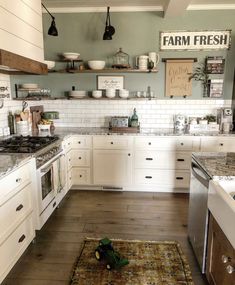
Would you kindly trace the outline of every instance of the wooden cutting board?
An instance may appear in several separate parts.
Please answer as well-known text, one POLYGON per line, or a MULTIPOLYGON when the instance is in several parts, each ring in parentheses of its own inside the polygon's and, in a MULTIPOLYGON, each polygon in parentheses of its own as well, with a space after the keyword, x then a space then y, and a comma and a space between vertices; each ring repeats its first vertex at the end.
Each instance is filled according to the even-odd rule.
POLYGON ((42 114, 44 110, 44 108, 41 104, 40 106, 34 106, 30 107, 30 111, 32 114, 32 131, 34 131, 38 130, 38 127, 37 126, 39 122, 41 119, 42 114))

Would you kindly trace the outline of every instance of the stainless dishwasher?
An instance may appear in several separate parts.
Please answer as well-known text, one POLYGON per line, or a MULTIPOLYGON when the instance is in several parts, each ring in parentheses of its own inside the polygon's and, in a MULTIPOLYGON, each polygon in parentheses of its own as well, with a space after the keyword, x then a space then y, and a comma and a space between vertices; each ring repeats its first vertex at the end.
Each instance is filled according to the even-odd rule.
POLYGON ((196 160, 192 158, 191 167, 190 195, 189 204, 188 227, 188 236, 194 252, 201 269, 202 273, 205 273, 207 245, 208 223, 208 208, 207 204, 208 198, 209 182, 211 178, 205 171, 197 162, 196 160))

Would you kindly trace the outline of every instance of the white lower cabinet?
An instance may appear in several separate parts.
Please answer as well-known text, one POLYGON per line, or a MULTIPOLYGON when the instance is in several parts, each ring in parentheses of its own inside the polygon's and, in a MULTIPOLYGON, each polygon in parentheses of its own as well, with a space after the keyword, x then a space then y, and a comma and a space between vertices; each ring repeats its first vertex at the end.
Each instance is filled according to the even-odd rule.
POLYGON ((0 180, 1 195, 0 196, 0 226, 1 230, 0 235, 0 283, 1 283, 35 236, 35 224, 33 216, 33 208, 34 210, 32 195, 33 190, 36 186, 36 168, 35 159, 32 159, 14 170, 6 176, 0 180))
POLYGON ((71 171, 72 180, 72 184, 77 185, 87 185, 91 184, 91 179, 90 168, 81 168, 73 167, 71 171))
POLYGON ((94 184, 99 185, 111 186, 120 187, 132 184, 132 155, 130 151, 120 150, 93 150, 93 176, 94 184))

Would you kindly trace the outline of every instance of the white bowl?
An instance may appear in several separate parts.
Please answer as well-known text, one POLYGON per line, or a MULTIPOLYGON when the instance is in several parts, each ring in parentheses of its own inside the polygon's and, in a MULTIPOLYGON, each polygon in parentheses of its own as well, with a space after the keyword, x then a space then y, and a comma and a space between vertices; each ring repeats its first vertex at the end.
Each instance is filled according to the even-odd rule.
POLYGON ((119 97, 122 98, 128 98, 129 94, 129 91, 125 89, 120 89, 119 92, 119 97))
POLYGON ((65 52, 62 54, 65 58, 65 59, 74 60, 79 59, 77 58, 81 55, 79 53, 65 52))
POLYGON ((47 66, 47 67, 49 70, 55 67, 55 61, 52 61, 44 60, 44 62, 47 66))
POLYGON ((89 62, 88 60, 88 65, 90 69, 95 70, 102 70, 105 66, 105 61, 94 60, 90 60, 89 62))
POLYGON ((92 91, 92 97, 97 98, 97 99, 102 97, 102 91, 100 90, 96 90, 92 91))

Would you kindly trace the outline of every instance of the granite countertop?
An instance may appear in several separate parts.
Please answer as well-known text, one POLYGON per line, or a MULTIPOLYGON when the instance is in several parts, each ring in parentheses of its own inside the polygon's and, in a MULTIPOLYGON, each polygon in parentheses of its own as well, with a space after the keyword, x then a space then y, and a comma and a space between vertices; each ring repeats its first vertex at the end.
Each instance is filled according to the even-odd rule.
POLYGON ((0 179, 19 166, 24 163, 32 157, 32 154, 18 153, 19 154, 13 153, 9 154, 3 153, 5 154, 0 154, 0 179))
POLYGON ((196 153, 192 153, 192 156, 198 163, 208 174, 210 176, 215 180, 235 180, 235 153, 229 152, 224 153, 210 152, 200 152, 196 153))
POLYGON ((110 131, 109 128, 78 128, 70 127, 66 128, 62 127, 57 127, 55 130, 55 134, 60 136, 63 137, 69 135, 77 134, 78 135, 118 135, 139 136, 190 136, 227 136, 225 137, 231 136, 235 136, 235 133, 231 132, 233 133, 225 134, 216 132, 216 133, 212 132, 196 133, 192 133, 181 131, 176 131, 173 129, 154 129, 156 130, 148 129, 140 129, 140 133, 119 133, 110 131))

